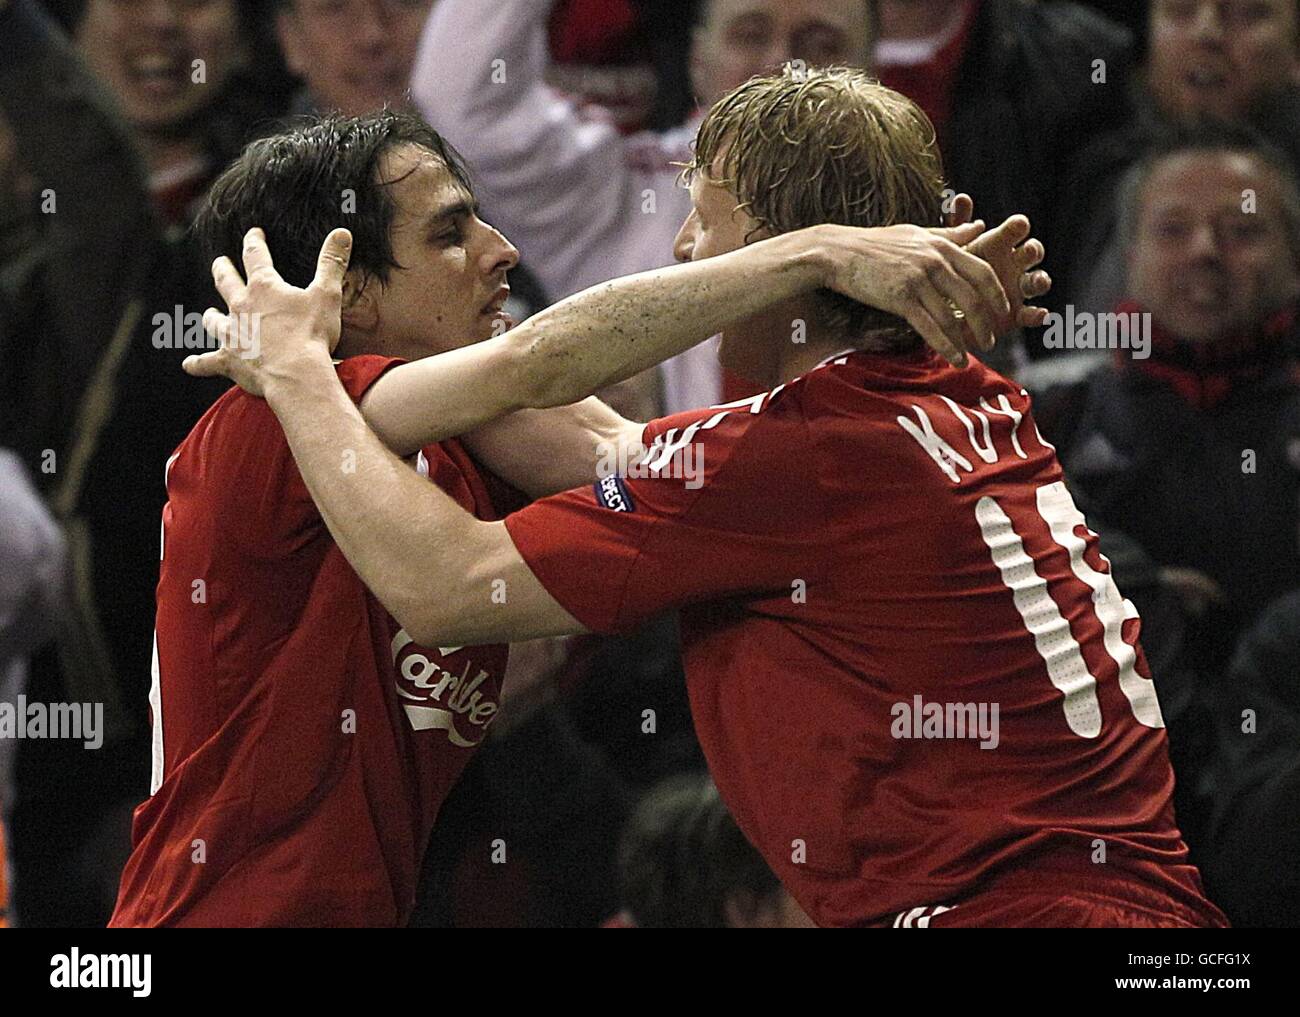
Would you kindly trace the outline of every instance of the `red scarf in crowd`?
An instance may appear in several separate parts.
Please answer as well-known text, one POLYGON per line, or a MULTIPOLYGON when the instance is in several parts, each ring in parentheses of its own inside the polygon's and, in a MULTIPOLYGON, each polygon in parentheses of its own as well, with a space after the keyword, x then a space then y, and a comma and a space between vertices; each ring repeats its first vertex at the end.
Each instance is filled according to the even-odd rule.
MULTIPOLYGON (((1125 369, 1136 370, 1160 381, 1196 409, 1205 410, 1218 406, 1241 384, 1253 382, 1277 371, 1289 372, 1300 383, 1295 362, 1288 363, 1287 335, 1295 328, 1298 313, 1294 305, 1272 315, 1257 329, 1209 343, 1193 343, 1178 338, 1153 320, 1151 354, 1146 360, 1133 359, 1130 351, 1116 350, 1116 361, 1125 369)), ((1133 301, 1124 301, 1116 309, 1121 314, 1144 313, 1141 305, 1133 301)))

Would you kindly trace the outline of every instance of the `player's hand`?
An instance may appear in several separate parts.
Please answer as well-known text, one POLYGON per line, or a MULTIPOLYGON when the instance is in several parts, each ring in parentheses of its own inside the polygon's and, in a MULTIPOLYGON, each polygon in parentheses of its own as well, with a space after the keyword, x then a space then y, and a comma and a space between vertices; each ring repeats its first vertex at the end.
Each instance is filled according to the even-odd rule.
POLYGON ((1017 215, 1010 218, 995 229, 982 234, 966 246, 966 250, 989 263, 996 273, 1012 305, 1014 324, 1025 328, 1045 325, 1048 312, 1042 308, 1027 305, 1026 301, 1042 297, 1050 290, 1052 283, 1050 276, 1038 268, 1045 256, 1045 248, 1039 240, 1030 237, 1031 227, 1027 217, 1017 215))
POLYGON ((826 286, 857 301, 903 318, 928 344, 954 365, 965 366, 968 351, 992 349, 995 336, 1013 327, 1013 308, 996 271, 988 262, 962 248, 983 234, 985 225, 979 221, 955 227, 930 229, 913 225, 866 228, 835 226, 820 227, 830 248, 826 286))
POLYGON ((326 238, 320 253, 315 277, 305 290, 290 285, 276 271, 262 229, 254 228, 245 236, 243 254, 244 277, 226 256, 215 260, 212 269, 214 282, 229 310, 226 314, 209 307, 203 319, 206 332, 221 343, 220 349, 184 359, 185 372, 197 377, 226 376, 253 395, 265 396, 268 384, 295 376, 307 362, 328 358, 340 338, 343 281, 351 252, 351 235, 346 229, 336 229, 326 238))
MULTIPOLYGON (((1012 217, 995 230, 984 233, 965 248, 990 263, 997 273, 1005 291, 1012 303, 1019 327, 1035 327, 1045 324, 1048 312, 1042 308, 1026 306, 1025 301, 1040 298, 1050 291, 1053 281, 1045 271, 1036 270, 1045 256, 1045 247, 1035 239, 1027 239, 1029 231, 1018 224, 1021 217, 1012 217)), ((974 202, 969 194, 959 193, 954 196, 944 217, 945 225, 950 228, 969 224, 974 218, 974 202)))

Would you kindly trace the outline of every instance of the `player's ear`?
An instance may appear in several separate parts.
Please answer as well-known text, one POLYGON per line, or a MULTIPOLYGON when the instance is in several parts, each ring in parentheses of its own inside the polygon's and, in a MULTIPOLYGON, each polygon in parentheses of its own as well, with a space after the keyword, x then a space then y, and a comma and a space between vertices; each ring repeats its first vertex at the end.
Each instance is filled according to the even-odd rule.
POLYGON ((342 298, 342 325, 352 331, 371 335, 378 328, 378 292, 379 284, 370 274, 359 269, 349 269, 344 277, 342 298))

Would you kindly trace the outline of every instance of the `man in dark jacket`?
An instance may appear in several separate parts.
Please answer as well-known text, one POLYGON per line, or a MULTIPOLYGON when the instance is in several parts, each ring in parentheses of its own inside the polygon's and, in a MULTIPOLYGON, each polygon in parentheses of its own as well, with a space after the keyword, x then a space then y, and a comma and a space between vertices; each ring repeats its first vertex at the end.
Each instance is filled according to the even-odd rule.
POLYGON ((1129 310, 1146 315, 1149 357, 1140 359, 1127 351, 1088 382, 1081 418, 1072 434, 1057 432, 1066 471, 1097 519, 1132 536, 1163 566, 1224 600, 1201 627, 1208 657, 1225 659, 1240 631, 1271 600, 1300 581, 1300 391, 1289 346, 1297 331, 1295 303, 1300 289, 1300 197, 1286 161, 1239 132, 1207 131, 1174 140, 1147 158, 1127 195, 1129 310))
MULTIPOLYGON (((1045 267, 1054 274, 1068 259, 1074 236, 1064 228, 1066 174, 1087 140, 1125 120, 1132 41, 1128 31, 1076 3, 1031 3, 1026 0, 879 0, 880 38, 875 55, 876 70, 884 83, 917 101, 935 123, 951 187, 973 195, 979 215, 993 222, 1014 211, 1027 213, 1049 250, 1045 267)), ((1045 306, 1057 311, 1062 300, 1050 295, 1045 306)))

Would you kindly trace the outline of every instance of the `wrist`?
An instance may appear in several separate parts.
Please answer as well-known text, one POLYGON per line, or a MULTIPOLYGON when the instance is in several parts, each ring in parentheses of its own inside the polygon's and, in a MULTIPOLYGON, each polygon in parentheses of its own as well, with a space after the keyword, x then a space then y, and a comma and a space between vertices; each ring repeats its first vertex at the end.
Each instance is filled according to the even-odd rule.
POLYGON ((297 357, 291 362, 267 370, 263 387, 264 397, 274 410, 278 405, 305 397, 318 396, 324 391, 326 386, 337 378, 333 363, 328 354, 323 352, 319 355, 307 354, 297 357))
POLYGON ((782 237, 790 242, 790 250, 787 256, 787 263, 800 278, 805 289, 829 287, 834 279, 836 268, 831 237, 836 227, 829 225, 818 225, 787 234, 782 237))

